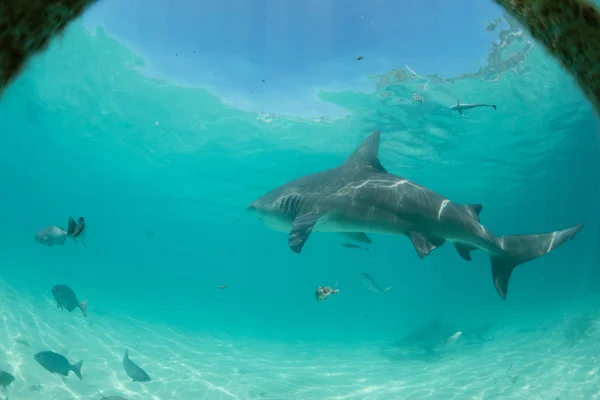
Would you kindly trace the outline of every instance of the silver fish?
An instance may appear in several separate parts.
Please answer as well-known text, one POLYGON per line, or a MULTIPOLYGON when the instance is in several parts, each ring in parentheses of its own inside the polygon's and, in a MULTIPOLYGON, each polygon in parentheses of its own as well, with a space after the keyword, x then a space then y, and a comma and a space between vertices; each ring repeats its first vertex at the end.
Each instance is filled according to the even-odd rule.
POLYGON ((15 379, 11 374, 5 371, 0 369, 0 386, 5 387, 11 384, 15 379))
POLYGON ((68 237, 72 238, 77 244, 77 239, 83 240, 85 236, 85 221, 83 217, 80 217, 77 223, 72 217, 69 217, 68 223, 68 227, 66 230, 58 226, 49 226, 42 229, 36 234, 35 239, 38 243, 51 247, 57 245, 64 245, 68 237))
POLYGON ((362 279, 363 282, 367 289, 373 292, 381 293, 385 293, 391 289, 393 288, 391 287, 390 287, 383 289, 379 286, 372 276, 366 273, 361 273, 362 279))
POLYGON ((67 359, 67 358, 60 354, 50 351, 43 351, 45 352, 40 352, 34 355, 34 359, 43 367, 50 372, 59 374, 64 376, 68 376, 69 372, 72 371, 82 380, 81 369, 84 361, 80 361, 74 365, 71 365, 67 359))
POLYGON ((133 381, 140 382, 148 382, 152 380, 147 373, 139 366, 129 359, 128 349, 127 348, 123 360, 123 365, 126 373, 133 381))
POLYGON ((89 300, 87 299, 80 303, 72 289, 66 285, 57 285, 52 288, 52 293, 57 303, 57 308, 62 309, 66 309, 70 312, 76 308, 80 309, 85 317, 87 317, 87 305, 89 300))
POLYGON ((49 226, 42 229, 36 234, 35 239, 40 244, 51 247, 57 245, 64 245, 68 236, 67 231, 57 226, 49 226))

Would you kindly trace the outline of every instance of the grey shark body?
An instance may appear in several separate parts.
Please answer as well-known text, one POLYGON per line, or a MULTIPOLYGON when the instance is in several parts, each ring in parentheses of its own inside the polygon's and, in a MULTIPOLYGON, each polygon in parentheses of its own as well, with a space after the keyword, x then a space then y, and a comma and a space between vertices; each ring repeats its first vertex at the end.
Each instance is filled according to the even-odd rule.
POLYGON ((457 104, 450 107, 450 109, 457 111, 462 115, 464 113, 461 111, 480 107, 490 107, 494 109, 495 110, 497 110, 497 106, 492 104, 474 103, 476 104, 461 104, 460 101, 457 101, 457 104))
POLYGON ((494 286, 501 297, 506 298, 509 279, 515 267, 549 252, 575 236, 583 224, 560 231, 534 235, 515 235, 496 237, 480 223, 479 216, 483 206, 476 204, 464 205, 453 202, 438 194, 405 178, 388 173, 378 159, 380 135, 377 130, 367 138, 344 163, 335 168, 296 179, 275 189, 256 200, 248 207, 249 211, 257 212, 268 226, 279 231, 289 232, 288 243, 293 252, 300 253, 312 231, 321 232, 344 232, 367 237, 364 232, 409 236, 420 259, 426 256, 434 249, 451 240, 462 259, 471 261, 471 250, 482 249, 490 254, 494 286))

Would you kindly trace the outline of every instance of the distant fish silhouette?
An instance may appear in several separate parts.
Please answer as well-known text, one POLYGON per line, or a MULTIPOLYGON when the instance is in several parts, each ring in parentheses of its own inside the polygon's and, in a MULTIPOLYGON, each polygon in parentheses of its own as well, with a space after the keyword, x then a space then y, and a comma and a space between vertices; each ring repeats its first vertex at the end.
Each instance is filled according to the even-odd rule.
POLYGON ((460 101, 457 100, 457 104, 453 106, 450 107, 450 109, 458 111, 462 116, 463 114, 463 110, 471 109, 481 107, 490 107, 494 109, 495 110, 497 110, 497 106, 492 104, 484 104, 480 103, 472 104, 460 104, 460 101))
POLYGON ((361 274, 363 282, 367 289, 373 292, 380 293, 385 293, 391 289, 393 287, 388 287, 384 289, 381 288, 374 279, 373 277, 368 274, 363 272, 361 274))
POLYGON ((120 396, 113 396, 107 397, 103 395, 99 390, 98 392, 103 400, 129 400, 125 398, 120 396))
POLYGON ((0 369, 0 386, 5 387, 6 387, 12 383, 15 379, 14 376, 13 376, 9 373, 0 369))
POLYGON ((370 249, 368 248, 364 248, 358 245, 348 243, 344 243, 340 245, 347 248, 355 249, 359 249, 368 251, 370 249))
POLYGON ((229 287, 226 285, 221 285, 223 286, 218 286, 219 289, 225 289, 229 287))

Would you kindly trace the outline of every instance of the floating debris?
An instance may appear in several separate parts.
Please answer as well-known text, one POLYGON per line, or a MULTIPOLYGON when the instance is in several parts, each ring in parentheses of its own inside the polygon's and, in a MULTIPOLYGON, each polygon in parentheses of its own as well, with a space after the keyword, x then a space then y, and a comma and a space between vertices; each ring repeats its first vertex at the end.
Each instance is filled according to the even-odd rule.
POLYGON ((315 293, 315 297, 317 301, 323 301, 327 299, 330 295, 335 294, 339 292, 339 290, 337 290, 337 281, 333 288, 326 286, 321 286, 317 288, 315 293))

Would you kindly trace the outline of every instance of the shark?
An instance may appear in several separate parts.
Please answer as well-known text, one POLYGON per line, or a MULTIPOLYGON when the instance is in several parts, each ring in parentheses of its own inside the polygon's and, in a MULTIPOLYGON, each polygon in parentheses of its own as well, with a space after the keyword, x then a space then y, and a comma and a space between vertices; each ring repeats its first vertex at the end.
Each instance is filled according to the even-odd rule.
POLYGON ((410 239, 418 256, 422 259, 446 242, 452 242, 458 254, 466 261, 472 261, 471 252, 477 248, 489 254, 493 284, 500 297, 506 299, 510 277, 516 267, 550 252, 576 236, 585 224, 578 224, 567 229, 546 233, 497 236, 480 223, 481 204, 458 204, 427 188, 400 176, 389 173, 378 158, 380 139, 380 131, 375 131, 366 138, 343 163, 333 168, 301 177, 276 188, 257 199, 247 207, 247 211, 258 214, 264 223, 272 229, 288 233, 288 245, 293 252, 300 253, 313 232, 329 232, 346 233, 369 239, 367 233, 405 236, 410 239))
POLYGON ((490 107, 494 109, 495 110, 497 110, 497 106, 492 104, 485 104, 481 103, 469 104, 464 103, 462 104, 457 99, 457 104, 449 107, 451 108, 449 109, 457 111, 462 115, 463 115, 463 110, 471 109, 481 107, 490 107))

